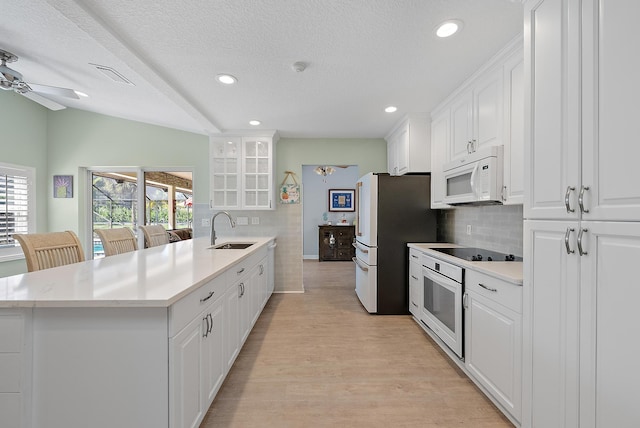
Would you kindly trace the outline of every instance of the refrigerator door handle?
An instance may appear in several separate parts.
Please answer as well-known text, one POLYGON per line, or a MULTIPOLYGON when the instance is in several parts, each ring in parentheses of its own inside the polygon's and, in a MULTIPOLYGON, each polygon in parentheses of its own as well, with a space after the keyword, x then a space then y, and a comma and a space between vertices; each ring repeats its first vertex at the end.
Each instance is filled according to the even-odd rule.
POLYGON ((357 249, 363 252, 363 253, 367 253, 369 252, 368 248, 360 245, 357 244, 359 243, 352 243, 353 246, 357 249))
POLYGON ((364 271, 368 271, 369 270, 367 266, 365 265, 364 267, 362 264, 356 257, 353 257, 352 260, 360 269, 364 271))
POLYGON ((362 236, 360 216, 360 204, 362 199, 361 196, 362 181, 361 183, 360 181, 356 183, 356 202, 357 206, 356 213, 356 236, 362 236))

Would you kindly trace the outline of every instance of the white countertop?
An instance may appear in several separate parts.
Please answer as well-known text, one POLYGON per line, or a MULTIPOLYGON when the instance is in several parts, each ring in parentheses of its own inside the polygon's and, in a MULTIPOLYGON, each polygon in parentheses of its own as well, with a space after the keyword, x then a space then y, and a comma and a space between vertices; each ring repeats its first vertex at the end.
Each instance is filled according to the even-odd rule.
POLYGON ((209 250, 210 242, 209 237, 192 239, 109 257, 4 278, 0 278, 0 308, 23 307, 167 307, 192 291, 220 274, 237 262, 249 256, 276 237, 266 237, 218 238, 217 243, 230 242, 257 242, 245 250, 209 250))
POLYGON ((509 282, 519 285, 523 284, 522 262, 486 261, 470 261, 448 255, 444 253, 433 250, 431 248, 450 248, 463 247, 460 245, 445 243, 408 243, 408 247, 417 249, 442 260, 470 269, 490 275, 503 280, 509 282))

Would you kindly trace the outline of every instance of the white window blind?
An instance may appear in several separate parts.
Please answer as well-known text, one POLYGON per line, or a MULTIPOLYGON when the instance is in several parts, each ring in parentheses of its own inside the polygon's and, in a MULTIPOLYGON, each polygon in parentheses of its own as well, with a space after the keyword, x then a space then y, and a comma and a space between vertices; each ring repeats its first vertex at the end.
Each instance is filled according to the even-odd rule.
POLYGON ((0 261, 14 259, 22 256, 22 251, 17 241, 14 240, 13 235, 19 233, 33 233, 35 222, 35 196, 34 178, 35 172, 33 168, 4 164, 0 163, 0 261))

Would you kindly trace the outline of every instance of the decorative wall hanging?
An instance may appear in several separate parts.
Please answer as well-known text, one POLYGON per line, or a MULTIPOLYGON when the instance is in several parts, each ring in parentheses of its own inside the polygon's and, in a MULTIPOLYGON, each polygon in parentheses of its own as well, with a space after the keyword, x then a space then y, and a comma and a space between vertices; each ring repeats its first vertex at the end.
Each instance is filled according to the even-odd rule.
POLYGON ((53 198, 73 198, 73 175, 53 175, 53 198))
POLYGON ((283 204, 300 204, 300 186, 297 182, 295 175, 292 171, 285 171, 285 177, 280 186, 280 202, 283 204), (286 183, 290 177, 293 181, 293 183, 286 183))
POLYGON ((329 189, 329 211, 355 211, 355 189, 329 189))

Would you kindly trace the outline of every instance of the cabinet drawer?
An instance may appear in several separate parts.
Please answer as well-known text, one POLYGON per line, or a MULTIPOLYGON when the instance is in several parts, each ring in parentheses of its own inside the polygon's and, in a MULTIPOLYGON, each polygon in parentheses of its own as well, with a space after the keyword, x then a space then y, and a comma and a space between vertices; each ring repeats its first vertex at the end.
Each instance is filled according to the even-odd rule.
POLYGON ((491 276, 468 269, 465 269, 465 289, 486 297, 518 313, 522 314, 522 286, 510 283, 491 276))
POLYGON ((227 283, 232 284, 243 278, 249 273, 251 269, 259 263, 262 258, 266 256, 266 248, 264 248, 259 250, 255 253, 237 263, 229 268, 228 269, 225 274, 227 283))
POLYGON ((180 300, 170 307, 170 318, 169 337, 173 337, 201 312, 205 307, 222 296, 226 290, 226 285, 225 274, 222 274, 202 286, 180 300))
POLYGON ((423 253, 420 251, 416 249, 412 248, 410 248, 409 255, 409 261, 412 262, 417 263, 422 266, 422 259, 423 253))

